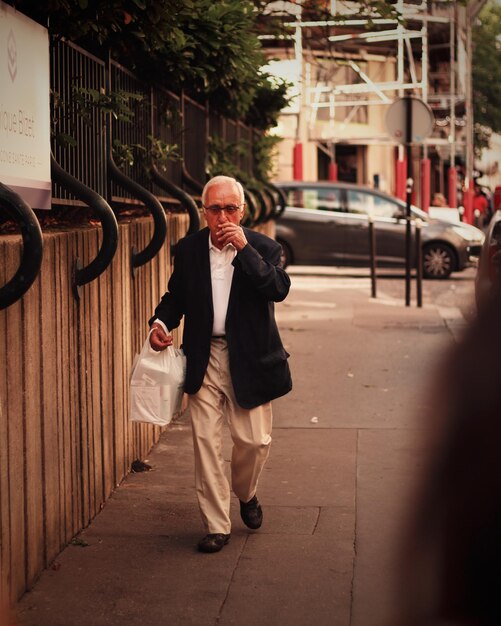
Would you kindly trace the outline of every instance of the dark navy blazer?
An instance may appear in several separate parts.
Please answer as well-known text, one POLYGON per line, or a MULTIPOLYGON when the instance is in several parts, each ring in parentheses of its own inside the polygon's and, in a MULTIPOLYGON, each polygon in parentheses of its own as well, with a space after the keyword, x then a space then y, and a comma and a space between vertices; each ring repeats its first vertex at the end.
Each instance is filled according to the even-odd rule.
MULTIPOLYGON (((231 377, 237 402, 243 408, 253 408, 289 392, 293 386, 287 360, 288 354, 283 347, 274 316, 274 303, 284 300, 290 289, 290 280, 285 270, 279 267, 281 246, 268 236, 243 228, 248 243, 242 251, 238 252, 233 262, 234 270, 225 325, 228 346, 231 377)), ((173 272, 169 281, 168 290, 157 307, 150 323, 158 318, 171 330, 178 327, 184 315, 183 347, 187 360, 185 391, 189 394, 194 394, 200 389, 208 365, 213 324, 213 310, 209 250, 209 229, 205 228, 200 231, 181 240, 177 245, 173 272)))

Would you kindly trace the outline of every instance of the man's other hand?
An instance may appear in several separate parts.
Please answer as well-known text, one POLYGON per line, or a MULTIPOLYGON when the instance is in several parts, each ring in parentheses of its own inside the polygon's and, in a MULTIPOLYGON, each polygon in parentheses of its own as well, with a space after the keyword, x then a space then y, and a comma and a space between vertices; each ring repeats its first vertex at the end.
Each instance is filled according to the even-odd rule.
POLYGON ((173 343, 173 339, 172 336, 167 334, 161 326, 157 324, 153 324, 151 328, 150 341, 150 345, 154 351, 161 351, 165 349, 173 343))

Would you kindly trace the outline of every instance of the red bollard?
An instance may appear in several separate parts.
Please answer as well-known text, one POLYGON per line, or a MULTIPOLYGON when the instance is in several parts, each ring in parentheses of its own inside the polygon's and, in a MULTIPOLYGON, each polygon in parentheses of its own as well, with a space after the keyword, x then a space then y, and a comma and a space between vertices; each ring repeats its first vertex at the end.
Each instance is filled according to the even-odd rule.
POLYGON ((303 148, 302 143, 298 143, 294 146, 293 153, 293 180, 303 181, 303 148))
POLYGON ((406 197, 406 191, 407 169, 407 162, 405 159, 396 161, 396 181, 395 196, 405 201, 406 197))
POLYGON ((338 179, 338 170, 337 163, 333 162, 329 162, 329 181, 337 181, 338 179))

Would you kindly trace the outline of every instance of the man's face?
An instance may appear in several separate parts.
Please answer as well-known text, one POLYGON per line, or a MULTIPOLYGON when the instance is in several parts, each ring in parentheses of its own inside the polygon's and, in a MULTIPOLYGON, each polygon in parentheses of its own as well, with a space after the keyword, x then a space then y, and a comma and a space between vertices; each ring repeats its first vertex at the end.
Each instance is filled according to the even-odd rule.
POLYGON ((207 191, 205 201, 205 214, 207 222, 211 235, 212 242, 217 246, 219 242, 218 232, 221 225, 226 222, 231 222, 235 224, 239 224, 243 216, 244 208, 243 206, 233 213, 227 212, 226 210, 214 212, 209 208, 223 208, 229 206, 241 206, 241 201, 237 186, 230 182, 222 182, 212 185, 207 191))

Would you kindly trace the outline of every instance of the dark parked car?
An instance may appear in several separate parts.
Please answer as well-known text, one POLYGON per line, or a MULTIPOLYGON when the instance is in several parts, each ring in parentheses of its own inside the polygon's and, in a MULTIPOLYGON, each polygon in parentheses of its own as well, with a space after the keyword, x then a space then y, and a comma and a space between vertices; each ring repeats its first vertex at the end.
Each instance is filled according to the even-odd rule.
MULTIPOLYGON (((405 264, 405 202, 379 191, 352 184, 332 182, 293 182, 276 184, 286 192, 287 206, 276 225, 276 237, 283 247, 285 264, 367 266, 369 261, 368 216, 373 217, 376 234, 377 266, 401 266, 405 264)), ((416 207, 412 207, 412 219, 421 218, 422 225, 423 273, 428 278, 446 278, 454 271, 461 271, 478 258, 485 235, 478 229, 465 223, 454 223, 432 218, 416 207)))
POLYGON ((486 301, 496 285, 501 288, 501 210, 497 210, 490 221, 485 240, 481 253, 475 283, 475 291, 477 306, 481 306, 484 301, 486 301))

